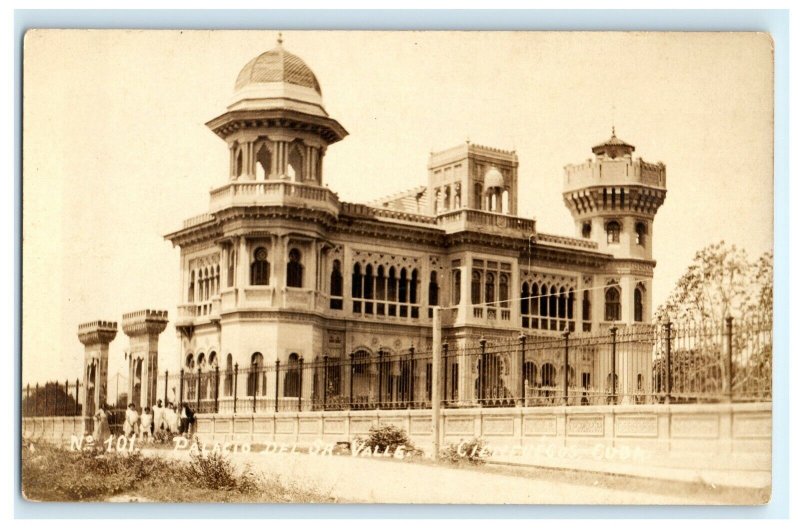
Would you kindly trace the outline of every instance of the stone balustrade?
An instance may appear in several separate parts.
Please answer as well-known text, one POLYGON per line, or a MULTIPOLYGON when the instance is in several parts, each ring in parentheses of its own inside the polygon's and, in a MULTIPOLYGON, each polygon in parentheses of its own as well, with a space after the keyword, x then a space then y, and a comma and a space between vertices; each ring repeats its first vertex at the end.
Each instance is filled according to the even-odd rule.
POLYGON ((215 212, 226 208, 244 206, 291 206, 321 209, 337 216, 340 209, 340 201, 335 193, 324 187, 281 180, 270 180, 266 181, 240 181, 230 182, 210 192, 210 210, 215 212))

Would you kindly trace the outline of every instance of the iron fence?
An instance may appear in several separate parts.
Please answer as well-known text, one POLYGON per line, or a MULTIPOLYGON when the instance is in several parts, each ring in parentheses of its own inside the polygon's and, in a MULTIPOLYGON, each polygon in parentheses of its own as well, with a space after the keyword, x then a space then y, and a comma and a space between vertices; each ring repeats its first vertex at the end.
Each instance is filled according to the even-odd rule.
MULTIPOLYGON (((454 339, 442 345, 440 374, 441 404, 446 407, 576 406, 610 404, 685 403, 771 400, 772 321, 755 318, 735 322, 731 318, 719 324, 696 323, 618 326, 606 322, 593 333, 564 331, 550 334, 523 334, 513 338, 454 339)), ((294 355, 285 363, 264 364, 260 361, 249 366, 187 370, 159 375, 156 398, 165 404, 185 402, 198 413, 249 413, 294 411, 429 408, 432 402, 433 352, 410 349, 402 352, 361 349, 343 357, 323 355, 310 361, 294 355)), ((62 397, 57 406, 52 389, 39 390, 23 399, 23 415, 80 414, 80 405, 62 397)))

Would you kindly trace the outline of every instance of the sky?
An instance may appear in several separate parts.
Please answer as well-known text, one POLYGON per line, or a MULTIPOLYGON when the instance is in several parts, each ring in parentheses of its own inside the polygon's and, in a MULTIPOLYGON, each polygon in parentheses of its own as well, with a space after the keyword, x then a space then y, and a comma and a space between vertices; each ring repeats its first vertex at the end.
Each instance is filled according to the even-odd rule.
MULTIPOLYGON (((290 32, 283 32, 284 48, 305 60, 320 81, 326 111, 349 131, 349 137, 327 149, 323 181, 345 201, 364 202, 426 183, 428 154, 466 141, 517 151, 519 162, 519 216, 536 218, 538 231, 573 236, 575 228, 561 195, 563 166, 591 158, 591 147, 608 138, 613 124, 619 137, 636 146, 635 156, 666 163, 668 194, 653 223, 653 255, 657 263, 653 285, 654 307, 664 300, 699 248, 723 240, 746 249, 752 258, 773 248, 773 79, 771 39, 763 34, 708 33, 404 32, 290 32)), ((179 250, 162 238, 188 218, 208 210, 208 191, 227 182, 228 149, 204 124, 226 110, 238 72, 250 59, 275 46, 275 31, 164 31, 40 30, 26 34, 23 73, 23 382, 74 379, 80 375, 84 348, 77 338, 78 323, 99 319, 121 321, 122 313, 147 308, 168 310, 173 319, 179 299, 179 250)), ((178 366, 178 341, 172 323, 160 337, 160 369, 178 366)), ((123 354, 129 343, 121 329, 110 347, 110 391, 113 395, 116 373, 126 374, 123 354)))

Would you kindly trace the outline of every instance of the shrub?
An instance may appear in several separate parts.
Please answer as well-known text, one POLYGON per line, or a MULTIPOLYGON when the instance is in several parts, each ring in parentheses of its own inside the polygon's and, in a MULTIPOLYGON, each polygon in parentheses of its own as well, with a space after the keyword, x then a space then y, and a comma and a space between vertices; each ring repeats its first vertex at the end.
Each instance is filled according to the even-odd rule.
POLYGON ((386 452, 388 447, 388 452, 394 452, 398 447, 402 445, 406 451, 413 452, 415 449, 405 430, 390 424, 375 426, 370 428, 367 440, 356 439, 357 442, 364 442, 368 446, 374 450, 376 448, 381 452, 386 452))
POLYGON ((478 465, 485 464, 486 460, 483 455, 486 448, 485 443, 481 438, 475 438, 469 441, 450 444, 440 452, 440 458, 444 461, 455 464, 459 464, 466 463, 474 465, 478 465))
POLYGON ((191 459, 184 469, 184 476, 191 483, 196 486, 217 490, 237 491, 245 493, 254 491, 257 485, 254 476, 247 471, 240 475, 227 457, 220 453, 211 452, 206 454, 199 453, 191 455, 191 459))

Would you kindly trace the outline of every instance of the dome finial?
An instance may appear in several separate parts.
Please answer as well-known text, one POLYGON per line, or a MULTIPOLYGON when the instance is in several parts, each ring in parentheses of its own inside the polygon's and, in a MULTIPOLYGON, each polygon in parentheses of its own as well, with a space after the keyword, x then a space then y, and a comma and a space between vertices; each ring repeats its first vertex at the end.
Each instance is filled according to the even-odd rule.
POLYGON ((282 46, 283 42, 282 34, 280 31, 278 34, 277 42, 278 46, 282 46))
POLYGON ((616 126, 612 125, 612 137, 615 136, 615 127, 616 126))

